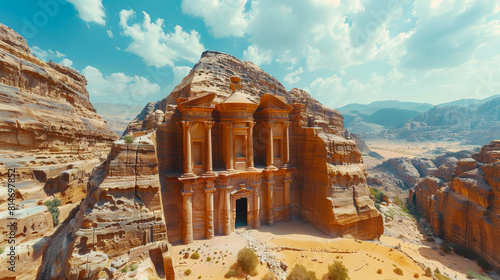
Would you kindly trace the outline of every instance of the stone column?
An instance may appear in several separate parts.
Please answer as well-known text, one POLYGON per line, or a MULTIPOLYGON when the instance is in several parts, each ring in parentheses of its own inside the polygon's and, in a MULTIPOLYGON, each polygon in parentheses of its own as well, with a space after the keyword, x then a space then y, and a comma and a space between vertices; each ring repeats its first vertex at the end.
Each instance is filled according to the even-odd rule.
POLYGON ((207 184, 205 188, 206 200, 206 220, 205 227, 206 239, 210 239, 214 237, 214 195, 215 189, 213 185, 213 182, 207 182, 207 184))
POLYGON ((254 170, 255 169, 254 164, 253 145, 253 128, 255 124, 254 122, 248 122, 247 144, 247 157, 246 155, 247 163, 247 169, 252 170, 254 170))
POLYGON ((191 177, 195 176, 193 172, 192 171, 192 166, 191 161, 192 163, 191 141, 190 127, 192 123, 191 121, 182 121, 183 129, 183 140, 184 138, 183 145, 184 149, 183 150, 184 154, 183 163, 184 164, 183 169, 184 173, 183 176, 187 177, 191 177))
POLYGON ((223 227, 224 235, 229 235, 231 232, 231 202, 230 193, 231 187, 226 186, 225 188, 224 186, 224 207, 223 216, 224 214, 223 227))
POLYGON ((192 219, 193 221, 192 214, 192 199, 193 191, 191 190, 186 190, 181 192, 181 193, 183 197, 183 240, 184 244, 188 244, 193 242, 193 230, 192 219))
POLYGON ((260 186, 258 183, 254 183, 253 186, 254 190, 253 197, 253 215, 254 219, 253 228, 260 228, 260 186))
POLYGON ((234 171, 234 165, 233 146, 233 142, 232 125, 232 121, 225 121, 222 123, 224 123, 226 130, 225 136, 226 142, 225 140, 226 150, 226 171, 230 172, 234 171))
POLYGON ((206 135, 206 159, 205 174, 210 175, 214 174, 213 170, 212 149, 212 142, 211 129, 215 122, 211 121, 205 121, 206 135))
POLYGON ((283 198, 285 215, 285 219, 288 220, 289 220, 290 216, 290 195, 291 195, 290 191, 290 187, 291 179, 289 178, 285 178, 283 182, 284 186, 283 193, 283 198))
POLYGON ((274 186, 274 174, 272 173, 267 174, 269 175, 267 183, 268 188, 267 190, 267 194, 268 218, 268 225, 272 225, 274 222, 274 200, 273 196, 274 186))
POLYGON ((267 124, 267 144, 266 146, 267 150, 266 154, 267 154, 266 164, 266 168, 269 169, 275 169, 274 164, 273 142, 273 138, 272 125, 269 121, 267 124))
POLYGON ((286 166, 288 164, 289 160, 289 128, 290 122, 286 121, 284 125, 284 137, 283 158, 283 162, 286 166))

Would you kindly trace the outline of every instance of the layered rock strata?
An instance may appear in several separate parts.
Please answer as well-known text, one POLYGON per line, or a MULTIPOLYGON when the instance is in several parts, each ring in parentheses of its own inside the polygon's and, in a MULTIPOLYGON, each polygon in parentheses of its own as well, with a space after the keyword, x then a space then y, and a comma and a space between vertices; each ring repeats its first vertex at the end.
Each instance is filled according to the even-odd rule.
POLYGON ((500 271, 500 261, 498 257, 500 253, 500 245, 497 241, 500 237, 500 141, 496 140, 483 147, 479 153, 473 154, 471 158, 464 158, 457 160, 455 164, 443 163, 446 169, 433 176, 428 176, 419 181, 410 200, 416 207, 429 221, 434 232, 448 241, 466 246, 493 265, 496 269, 500 271))

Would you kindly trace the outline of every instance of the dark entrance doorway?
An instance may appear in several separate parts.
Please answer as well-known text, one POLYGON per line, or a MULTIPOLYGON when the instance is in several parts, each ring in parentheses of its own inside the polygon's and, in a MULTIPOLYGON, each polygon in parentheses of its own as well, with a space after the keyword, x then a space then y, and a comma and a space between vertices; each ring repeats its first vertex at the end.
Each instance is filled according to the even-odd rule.
POLYGON ((247 226, 247 198, 241 198, 236 200, 236 212, 235 227, 247 226))

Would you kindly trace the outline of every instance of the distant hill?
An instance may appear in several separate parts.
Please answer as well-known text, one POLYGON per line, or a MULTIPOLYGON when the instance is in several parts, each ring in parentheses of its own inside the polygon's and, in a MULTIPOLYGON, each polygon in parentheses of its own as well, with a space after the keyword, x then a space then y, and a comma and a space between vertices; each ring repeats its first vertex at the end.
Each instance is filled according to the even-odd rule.
POLYGON ((462 99, 433 106, 427 103, 421 103, 392 101, 381 101, 368 104, 350 104, 338 109, 344 116, 344 124, 347 129, 365 139, 393 139, 419 142, 426 141, 462 141, 468 144, 484 145, 495 139, 500 139, 500 94, 480 100, 476 99, 462 99))

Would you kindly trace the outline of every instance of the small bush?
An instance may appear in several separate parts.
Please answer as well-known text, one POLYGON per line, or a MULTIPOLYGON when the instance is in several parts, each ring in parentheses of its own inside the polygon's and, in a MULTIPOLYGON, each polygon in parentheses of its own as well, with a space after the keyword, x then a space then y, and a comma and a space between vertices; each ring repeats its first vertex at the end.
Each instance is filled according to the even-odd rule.
POLYGON ((126 273, 128 270, 129 269, 125 266, 121 271, 122 273, 126 273))
POLYGON ((419 278, 419 274, 418 273, 414 273, 413 277, 415 278, 419 278))
POLYGON ((437 267, 434 271, 435 274, 440 274, 440 272, 438 268, 437 267))
POLYGON ((466 274, 467 274, 467 278, 469 279, 486 280, 491 280, 491 278, 487 276, 484 276, 476 272, 472 271, 468 271, 466 274))
POLYGON ((316 276, 314 271, 307 271, 307 270, 304 266, 296 264, 290 273, 287 277, 286 280, 317 280, 316 276))
POLYGON ((382 269, 378 269, 377 272, 377 274, 382 274, 382 269))
POLYGON ((130 266, 130 271, 135 271, 137 269, 138 265, 134 264, 130 266))
POLYGON ((347 269, 342 262, 338 261, 334 261, 333 264, 329 265, 328 267, 328 271, 327 276, 328 276, 330 280, 346 280, 350 279, 348 275, 348 271, 347 269))
POLYGON ((200 257, 199 253, 197 252, 193 252, 195 253, 191 254, 190 258, 193 259, 199 259, 200 257))
POLYGON ((230 268, 228 272, 224 275, 225 278, 238 277, 239 275, 238 271, 234 268, 230 268))
POLYGON ((184 275, 188 276, 191 275, 192 271, 189 269, 187 269, 184 273, 184 275))
POLYGON ((207 261, 211 261, 212 258, 211 257, 207 257, 206 260, 207 261))
POLYGON ((129 144, 133 143, 135 139, 134 137, 130 135, 127 135, 123 137, 123 140, 125 140, 125 143, 129 144))
POLYGON ((238 265, 241 267, 242 271, 248 274, 252 274, 256 272, 255 271, 259 262, 257 254, 252 250, 248 248, 245 247, 238 252, 237 261, 238 265))
POLYGON ((56 199, 48 201, 47 201, 44 203, 48 208, 53 220, 54 226, 58 225, 59 223, 58 216, 59 218, 60 210, 57 208, 62 204, 61 200, 60 200, 56 198, 56 199))
POLYGON ((269 272, 260 279, 262 280, 274 280, 276 279, 274 274, 271 272, 269 272))
POLYGON ((440 249, 444 252, 446 253, 450 253, 451 252, 451 248, 447 242, 443 241, 440 245, 440 249))
POLYGON ((477 261, 477 264, 485 271, 491 271, 493 269, 491 265, 488 262, 481 258, 480 257, 477 261))
POLYGON ((432 272, 430 267, 427 267, 425 271, 425 274, 423 274, 427 277, 432 277, 432 272))
POLYGON ((446 276, 439 273, 437 274, 435 274, 434 277, 438 280, 452 280, 452 279, 446 276))
POLYGON ((396 268, 392 271, 396 274, 402 276, 403 275, 403 271, 399 268, 396 268))
POLYGON ((371 187, 373 188, 370 188, 370 193, 374 198, 377 203, 379 203, 383 202, 383 195, 385 194, 378 189, 376 188, 371 187))

